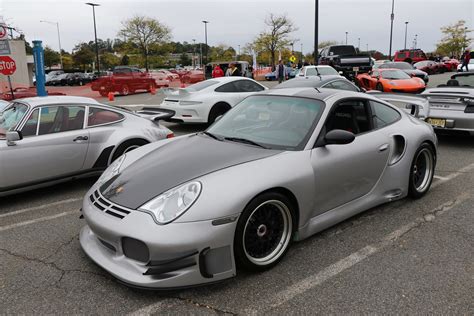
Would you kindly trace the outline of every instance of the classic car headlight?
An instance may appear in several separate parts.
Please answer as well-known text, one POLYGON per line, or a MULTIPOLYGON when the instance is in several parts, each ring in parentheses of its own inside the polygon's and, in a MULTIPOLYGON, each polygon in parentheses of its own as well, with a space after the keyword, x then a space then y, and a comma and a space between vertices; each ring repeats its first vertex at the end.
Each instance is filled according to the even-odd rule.
POLYGON ((185 106, 189 105, 193 105, 202 104, 202 102, 198 101, 180 101, 179 104, 185 106))
POLYGON ((202 187, 201 183, 197 181, 193 181, 167 191, 143 205, 138 209, 152 214, 155 220, 160 224, 166 224, 173 221, 187 211, 197 199, 199 197, 202 187))
POLYGON ((126 153, 118 158, 105 170, 95 184, 99 187, 116 175, 120 173, 120 168, 124 161, 126 157, 126 153))

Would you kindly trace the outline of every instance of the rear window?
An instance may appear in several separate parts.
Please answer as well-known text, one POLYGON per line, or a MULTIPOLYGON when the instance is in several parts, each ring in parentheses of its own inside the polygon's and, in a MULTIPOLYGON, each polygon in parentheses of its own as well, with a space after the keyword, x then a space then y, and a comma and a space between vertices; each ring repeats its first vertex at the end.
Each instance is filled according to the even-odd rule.
POLYGON ((347 45, 349 46, 335 46, 330 48, 329 55, 353 55, 356 53, 354 48, 355 47, 347 45))
POLYGON ((189 86, 189 87, 186 88, 186 90, 193 92, 202 90, 218 83, 218 81, 212 80, 207 80, 189 86))

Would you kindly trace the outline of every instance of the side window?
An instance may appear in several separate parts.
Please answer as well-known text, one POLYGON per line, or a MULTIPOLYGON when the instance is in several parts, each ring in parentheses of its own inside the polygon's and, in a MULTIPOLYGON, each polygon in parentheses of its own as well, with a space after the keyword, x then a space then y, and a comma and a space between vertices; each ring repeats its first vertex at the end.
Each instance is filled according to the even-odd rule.
POLYGON ((90 107, 89 110, 88 123, 88 127, 91 127, 100 125, 113 123, 121 120, 125 117, 122 114, 104 109, 92 107, 90 107))
POLYGON ((38 121, 39 109, 37 109, 33 111, 23 127, 21 131, 23 137, 34 136, 35 136, 37 131, 38 121))
POLYGON ((376 128, 381 128, 391 124, 399 120, 401 116, 397 111, 381 103, 373 101, 370 101, 373 119, 374 119, 374 124, 376 128))
POLYGON ((234 86, 234 82, 230 82, 228 83, 223 85, 215 89, 215 92, 239 92, 239 91, 235 85, 234 86))
POLYGON ((337 80, 330 83, 325 86, 326 88, 330 88, 342 90, 346 90, 350 91, 359 92, 359 90, 353 85, 347 82, 345 82, 341 80, 337 80))
POLYGON ((252 81, 248 80, 240 80, 233 83, 236 87, 238 92, 256 92, 264 90, 264 88, 256 83, 252 81))
POLYGON ((350 100, 348 101, 344 101, 336 105, 333 109, 326 123, 326 133, 332 130, 339 129, 349 131, 357 135, 366 132, 370 131, 372 129, 368 114, 366 102, 358 100, 350 100))
POLYGON ((81 106, 60 106, 58 107, 45 107, 41 108, 41 113, 39 127, 39 131, 38 135, 42 135, 75 130, 83 128, 85 112, 85 107, 81 106))

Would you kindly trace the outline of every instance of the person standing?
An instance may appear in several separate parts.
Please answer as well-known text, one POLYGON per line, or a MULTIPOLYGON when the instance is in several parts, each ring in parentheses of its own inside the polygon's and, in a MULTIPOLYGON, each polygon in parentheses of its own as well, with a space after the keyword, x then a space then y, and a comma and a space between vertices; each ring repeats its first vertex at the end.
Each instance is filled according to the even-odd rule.
POLYGON ((224 72, 220 66, 221 65, 216 65, 213 70, 212 73, 212 78, 216 78, 225 76, 224 75, 224 72))
POLYGON ((471 58, 470 54, 470 50, 468 49, 466 49, 466 50, 462 56, 462 64, 460 70, 461 71, 463 71, 464 66, 466 69, 466 71, 469 71, 468 66, 469 63, 471 58))
POLYGON ((279 82, 280 83, 285 80, 285 67, 282 60, 279 60, 279 63, 276 68, 276 76, 279 82))
POLYGON ((241 76, 241 74, 238 68, 237 68, 235 63, 232 63, 231 66, 230 76, 241 76))

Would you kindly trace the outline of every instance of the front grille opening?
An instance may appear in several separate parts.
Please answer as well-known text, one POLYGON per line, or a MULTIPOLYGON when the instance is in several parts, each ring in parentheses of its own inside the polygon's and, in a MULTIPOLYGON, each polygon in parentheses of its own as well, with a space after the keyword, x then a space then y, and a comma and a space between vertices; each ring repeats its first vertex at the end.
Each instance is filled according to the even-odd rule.
POLYGON ((118 219, 123 219, 124 217, 124 216, 110 211, 108 210, 104 213, 106 213, 115 217, 120 218, 118 219))
POLYGON ((106 199, 96 190, 93 194, 89 196, 89 199, 98 210, 102 211, 107 214, 113 216, 114 218, 123 219, 126 215, 130 214, 130 210, 128 210, 118 205, 114 205, 106 199))
POLYGON ((93 203, 95 204, 93 205, 102 211, 106 210, 104 209, 106 208, 101 205, 97 203, 93 203))
POLYGON ((139 261, 144 262, 148 262, 149 260, 149 250, 146 244, 139 240, 133 238, 127 237, 123 237, 122 240, 122 247, 124 255, 129 258, 139 261))

